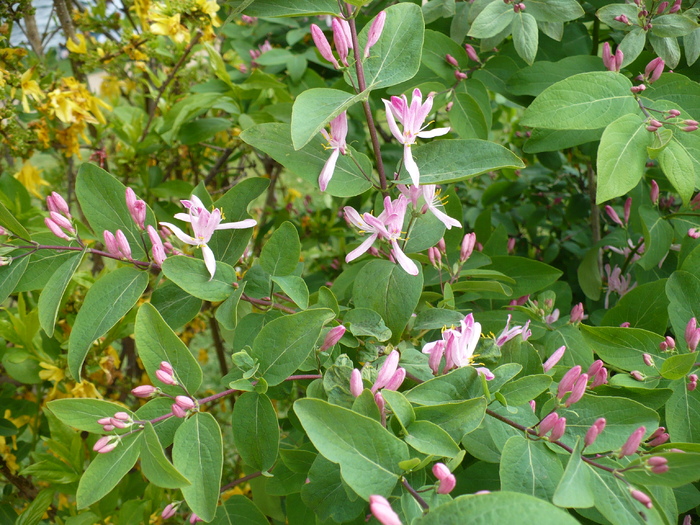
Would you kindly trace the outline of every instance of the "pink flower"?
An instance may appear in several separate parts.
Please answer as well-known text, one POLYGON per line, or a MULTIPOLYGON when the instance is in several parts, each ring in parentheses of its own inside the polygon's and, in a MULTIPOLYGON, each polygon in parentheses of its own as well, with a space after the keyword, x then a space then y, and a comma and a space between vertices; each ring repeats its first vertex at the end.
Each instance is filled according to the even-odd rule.
POLYGON ((386 11, 381 11, 373 20, 370 26, 370 29, 368 33, 368 39, 364 51, 364 58, 368 58, 370 54, 370 50, 378 41, 383 31, 386 19, 386 11))
POLYGON ((529 328, 530 321, 528 320, 524 326, 514 326, 510 328, 511 315, 509 313, 507 320, 506 326, 496 340, 496 345, 501 347, 508 341, 512 339, 518 335, 522 335, 523 341, 526 341, 530 334, 529 328))
POLYGON ((695 352, 700 341, 700 327, 697 326, 697 319, 694 317, 689 320, 686 326, 685 333, 685 337, 686 343, 690 352, 695 352))
POLYGON ((107 453, 112 451, 118 446, 120 439, 118 436, 103 436, 97 441, 93 447, 93 450, 99 453, 107 453))
POLYGON ((341 153, 345 156, 347 149, 346 139, 348 131, 347 115, 345 111, 330 122, 330 135, 324 128, 321 132, 326 140, 328 141, 329 147, 332 151, 331 155, 324 165, 319 177, 319 186, 321 191, 325 191, 329 182, 333 175, 338 158, 341 153))
POLYGON ((421 91, 416 88, 413 92, 413 96, 410 105, 405 95, 400 97, 392 96, 390 100, 382 99, 385 105, 388 124, 393 135, 404 147, 404 165, 410 176, 414 185, 418 185, 420 180, 420 173, 411 152, 411 145, 415 144, 416 138, 430 138, 440 136, 449 132, 451 128, 437 128, 430 131, 423 131, 423 123, 432 109, 433 101, 433 95, 429 95, 423 104, 421 91), (399 131, 396 120, 403 126, 403 132, 399 131))
POLYGON ((600 434, 604 429, 606 425, 606 418, 598 418, 588 430, 584 438, 584 448, 592 445, 600 434))
POLYGON ((389 502, 383 497, 379 495, 370 495, 369 499, 370 505, 370 509, 375 518, 383 525, 403 525, 398 515, 393 510, 389 502))
POLYGON ((137 198, 135 192, 130 188, 126 188, 125 196, 127 207, 132 218, 137 226, 142 230, 146 227, 144 225, 146 216, 146 204, 144 201, 137 198))
POLYGON ((131 391, 134 396, 141 398, 147 398, 152 396, 159 391, 157 388, 150 385, 143 385, 136 387, 131 391))
POLYGON ((358 369, 353 369, 351 373, 350 380, 350 390, 351 394, 355 397, 359 397, 364 389, 361 373, 358 369))
POLYGON ((448 494, 456 487, 456 478, 450 471, 447 466, 442 463, 436 463, 431 470, 439 482, 437 492, 439 494, 448 494))
POLYGON ((336 345, 345 333, 346 329, 342 324, 333 328, 327 333, 323 343, 319 351, 324 352, 336 345))
POLYGON ((147 232, 152 244, 152 255, 153 261, 156 265, 161 266, 166 258, 165 248, 160 236, 156 230, 151 225, 147 225, 147 232))
POLYGON ((335 58, 333 54, 329 43, 320 27, 312 23, 310 28, 312 37, 313 40, 322 57, 333 64, 333 65, 337 70, 340 66, 335 58))
POLYGON ((561 346, 547 359, 543 365, 544 372, 547 372, 553 368, 560 360, 564 355, 566 351, 566 346, 561 346))
POLYGON ((650 497, 644 493, 635 489, 630 490, 630 494, 634 499, 638 501, 644 506, 649 509, 654 508, 650 497))
POLYGON ((439 196, 440 191, 437 189, 437 185, 432 184, 422 185, 423 193, 423 197, 426 203, 423 208, 429 210, 439 220, 443 223, 448 230, 453 226, 458 227, 462 226, 461 222, 449 216, 437 207, 443 205, 442 201, 439 196))
POLYGON ((640 445, 646 430, 645 426, 641 426, 633 432, 625 443, 621 448, 618 457, 620 458, 631 455, 636 453, 640 445))
POLYGON ((402 368, 398 368, 400 356, 399 352, 393 349, 392 351, 382 364, 374 384, 371 388, 372 394, 383 388, 386 388, 390 390, 396 390, 404 380, 406 371, 402 368))
POLYGON ((252 219, 247 219, 237 222, 221 223, 222 215, 220 209, 214 209, 212 213, 207 210, 201 200, 193 194, 190 200, 181 200, 182 205, 188 209, 188 213, 178 213, 173 217, 191 224, 195 236, 189 236, 178 227, 168 222, 159 222, 168 228, 184 243, 201 248, 205 264, 210 274, 210 281, 213 277, 217 266, 214 254, 207 244, 216 230, 231 229, 242 229, 254 227, 258 223, 252 219))

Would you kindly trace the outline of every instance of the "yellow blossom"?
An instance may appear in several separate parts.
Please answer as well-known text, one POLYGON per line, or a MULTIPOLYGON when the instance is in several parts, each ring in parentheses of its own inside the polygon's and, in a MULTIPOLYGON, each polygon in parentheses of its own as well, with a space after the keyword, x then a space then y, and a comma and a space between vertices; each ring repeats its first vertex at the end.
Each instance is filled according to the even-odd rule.
POLYGON ((28 102, 28 96, 35 100, 39 100, 43 99, 45 95, 36 81, 32 79, 34 71, 34 66, 24 73, 21 77, 22 103, 23 110, 27 113, 31 111, 28 102))
POLYGON ((200 11, 201 11, 210 17, 214 27, 219 27, 221 23, 216 13, 217 13, 220 8, 216 0, 196 0, 196 4, 200 11))
POLYGON ((13 474, 19 470, 19 466, 16 461, 16 456, 10 451, 14 450, 8 445, 7 446, 6 437, 0 435, 0 456, 3 460, 6 465, 13 474))
POLYGON ((100 123, 105 125, 106 121, 100 108, 111 110, 111 106, 93 95, 84 85, 72 77, 61 78, 61 86, 48 93, 49 100, 47 110, 49 114, 68 124, 83 121, 94 124, 100 123))
POLYGON ((77 43, 70 37, 67 39, 66 46, 69 51, 73 53, 82 54, 87 54, 87 47, 85 37, 81 34, 77 34, 75 38, 79 41, 77 43))
POLYGON ((198 356, 197 358, 200 363, 204 364, 208 363, 209 359, 209 355, 206 349, 202 348, 198 350, 198 356))
POLYGON ((179 13, 171 16, 164 15, 157 10, 151 10, 151 20, 150 31, 154 34, 168 36, 176 43, 190 42, 190 32, 185 26, 181 24, 181 17, 179 13))
POLYGON ((97 390, 94 385, 94 384, 86 380, 76 384, 71 390, 73 397, 78 398, 90 398, 101 399, 104 397, 97 390))
POLYGON ((44 199, 39 190, 42 185, 49 185, 48 182, 41 178, 41 170, 36 168, 27 160, 20 171, 14 175, 16 179, 20 181, 27 190, 38 198, 44 199))
POLYGON ((40 362, 39 366, 44 369, 38 373, 39 377, 44 380, 47 380, 52 382, 57 383, 63 380, 65 376, 64 370, 53 365, 45 362, 40 362))

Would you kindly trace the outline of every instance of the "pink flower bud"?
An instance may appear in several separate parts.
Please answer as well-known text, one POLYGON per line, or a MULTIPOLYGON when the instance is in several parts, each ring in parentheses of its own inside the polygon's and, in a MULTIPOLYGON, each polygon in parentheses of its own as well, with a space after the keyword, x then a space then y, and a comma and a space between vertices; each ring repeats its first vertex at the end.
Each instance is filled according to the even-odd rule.
POLYGON ((537 432, 538 436, 542 437, 548 433, 554 426, 559 419, 557 412, 552 412, 542 419, 538 426, 538 430, 537 432))
POLYGON ((669 469, 668 465, 668 461, 665 457, 659 456, 653 456, 648 458, 646 462, 649 467, 651 467, 651 472, 657 474, 661 474, 667 472, 669 469))
POLYGON ((576 381, 572 389, 571 393, 565 402, 565 406, 568 407, 577 402, 582 398, 585 392, 589 378, 587 374, 581 374, 576 381))
POLYGON ((380 389, 386 386, 386 385, 392 378, 396 372, 400 356, 399 352, 393 349, 392 351, 382 364, 375 382, 371 389, 374 394, 380 389))
POLYGON ((446 254, 446 246, 444 238, 441 238, 436 245, 438 249, 442 254, 446 254))
POLYGON ((608 371, 607 369, 603 367, 594 375, 593 380, 589 387, 592 389, 607 383, 608 371))
POLYGON ((50 218, 46 217, 44 220, 45 224, 50 231, 56 236, 63 239, 70 241, 73 239, 65 234, 61 228, 50 218))
POLYGON ((617 56, 612 54, 610 45, 607 41, 603 44, 602 59, 605 67, 610 71, 619 72, 622 62, 622 53, 619 49, 618 51, 620 54, 620 62, 618 65, 617 56))
POLYGON ((645 433, 646 429, 643 425, 633 432, 625 443, 621 448, 618 457, 620 458, 631 455, 636 453, 641 443, 645 433))
POLYGON ((630 492, 630 494, 634 499, 638 501, 644 506, 649 509, 653 508, 652 502, 649 496, 642 492, 633 488, 630 492))
POLYGON ((69 218, 71 218, 70 209, 67 203, 61 195, 54 191, 46 199, 47 206, 50 211, 56 212, 64 215, 69 218))
POLYGON ((610 205, 606 205, 604 209, 606 213, 613 221, 614 222, 621 226, 625 226, 621 220, 616 212, 610 205))
POLYGON ((464 263, 468 260, 472 253, 475 247, 476 239, 476 233, 469 233, 464 236, 462 241, 460 253, 460 262, 464 263))
POLYGON ((564 355, 566 351, 566 346, 561 346, 546 360, 543 366, 544 371, 547 372, 553 368, 560 360, 564 355))
POLYGON ((396 391, 400 387, 404 380, 406 375, 406 371, 403 367, 399 367, 391 378, 384 387, 383 389, 396 391))
POLYGON ((111 426, 114 428, 124 429, 131 425, 126 423, 126 422, 113 418, 111 418, 110 421, 111 426))
POLYGON ((695 352, 700 341, 700 329, 697 325, 697 319, 694 317, 689 320, 686 326, 685 333, 685 337, 686 343, 690 352, 695 352))
POLYGON ((382 33, 386 19, 386 11, 381 11, 374 19, 371 24, 368 34, 368 39, 364 51, 364 57, 365 59, 369 57, 371 47, 373 47, 378 41, 382 33))
POLYGON ((186 417, 186 413, 185 409, 184 409, 176 403, 173 403, 171 407, 171 411, 174 416, 180 418, 184 418, 186 417))
POLYGON ((641 381, 640 382, 645 380, 646 376, 639 371, 630 371, 630 376, 637 381, 641 381))
POLYGON ((359 397, 361 394, 364 388, 360 370, 354 368, 351 373, 350 380, 350 390, 351 394, 355 397, 359 397))
POLYGON ((465 48, 468 58, 473 61, 478 63, 482 63, 474 47, 470 44, 465 44, 465 48))
POLYGON ((570 315, 570 324, 576 324, 581 322, 589 316, 584 314, 584 307, 582 303, 577 303, 572 309, 570 315))
POLYGON ((440 479, 437 490, 437 494, 448 494, 455 488, 456 484, 456 479, 453 474, 449 474, 449 475, 442 479, 440 479))
POLYGON ((615 71, 619 72, 622 66, 624 59, 624 54, 622 50, 618 47, 614 56, 615 64, 615 71))
POLYGON ((680 131, 689 132, 693 132, 697 130, 698 128, 698 124, 694 124, 696 125, 691 125, 680 128, 682 130, 680 131))
POLYGON ((629 222, 630 215, 632 202, 632 198, 630 197, 628 198, 627 198, 623 209, 624 211, 624 220, 625 224, 628 224, 629 222))
POLYGON ((688 231, 687 235, 692 238, 695 239, 696 239, 700 238, 700 228, 690 228, 688 231))
POLYGON ((454 72, 454 76, 457 81, 461 81, 467 79, 467 74, 463 72, 457 70, 454 72))
POLYGON ((171 375, 174 375, 174 370, 172 366, 169 362, 163 360, 160 364, 159 369, 171 375))
POLYGON ((351 44, 348 43, 345 32, 338 18, 333 18, 332 25, 333 36, 336 50, 342 63, 347 67, 349 66, 347 59, 351 44))
POLYGON ((529 403, 531 408, 534 414, 535 411, 536 413, 536 401, 532 400, 529 403))
POLYGON ((188 396, 180 395, 175 397, 175 401, 178 406, 185 410, 192 410, 195 406, 195 402, 188 396))
POLYGON ((253 25, 257 23, 258 19, 257 17, 253 17, 246 15, 241 15, 241 20, 244 24, 249 25, 253 25))
POLYGON ((148 224, 147 232, 152 244, 152 255, 153 261, 157 266, 162 266, 163 262, 166 258, 165 248, 163 243, 155 228, 148 224))
POLYGON ((99 419, 98 418, 97 423, 101 425, 111 424, 111 418, 109 417, 105 417, 103 418, 99 419))
POLYGON ((566 418, 561 417, 556 422, 549 437, 550 441, 557 441, 564 435, 566 427, 566 418))
POLYGON ((435 463, 432 468, 433 475, 439 480, 441 480, 451 475, 451 471, 449 469, 445 464, 441 463, 435 463))
POLYGON ((651 84, 658 80, 663 72, 665 65, 664 61, 661 57, 657 57, 648 63, 645 69, 645 76, 648 80, 647 81, 651 84))
POLYGON ((144 398, 148 398, 152 396, 159 391, 157 388, 150 385, 142 385, 135 388, 131 391, 135 397, 144 398))
POLYGON ((173 376, 162 370, 157 370, 155 373, 157 379, 167 385, 173 385, 173 386, 178 384, 176 380, 175 380, 173 376))
POLYGON ((176 514, 177 508, 177 506, 176 506, 171 503, 166 506, 163 510, 161 514, 162 519, 168 519, 172 517, 176 514))
POLYGON ((659 196, 659 191, 660 193, 659 187, 656 181, 652 180, 651 182, 650 197, 651 200, 654 205, 658 204, 659 196))
POLYGON ((146 203, 143 201, 138 199, 132 188, 126 188, 125 197, 126 203, 130 214, 136 225, 143 230, 146 216, 146 203))
POLYGON ((192 525, 196 523, 204 521, 200 518, 200 517, 195 514, 197 513, 192 513, 189 518, 189 523, 192 525))
POLYGON ((698 382, 698 378, 697 374, 691 374, 688 376, 689 382, 687 385, 687 390, 691 392, 695 390, 697 387, 698 382))
POLYGON ((681 6, 682 0, 675 0, 669 12, 671 14, 675 13, 681 9, 681 6))
POLYGON ((115 436, 103 436, 97 441, 93 447, 93 451, 100 453, 107 453, 112 451, 118 446, 119 442, 119 437, 115 436))
POLYGON ((336 69, 339 69, 339 64, 333 54, 329 43, 320 27, 315 24, 311 24, 311 34, 314 42, 322 57, 333 64, 336 69))
POLYGON ((320 349, 320 352, 324 352, 328 350, 338 343, 345 333, 346 329, 342 324, 333 328, 328 332, 320 349))
POLYGON ((654 361, 651 355, 646 353, 644 354, 643 355, 643 360, 646 366, 653 367, 654 365, 654 361))
POLYGON ((459 63, 458 62, 452 55, 446 53, 445 58, 448 64, 452 65, 454 67, 459 67, 459 63))
POLYGON ((645 84, 641 84, 637 86, 632 86, 630 89, 631 92, 637 94, 643 92, 646 88, 645 84))
POLYGON ((61 214, 51 211, 50 216, 51 220, 61 228, 68 231, 72 234, 75 234, 75 230, 71 222, 61 214))
POLYGON ((131 259, 131 249, 128 241, 124 233, 120 229, 116 231, 115 236, 117 247, 122 257, 122 258, 131 259))
POLYGON ((670 435, 669 434, 664 432, 655 438, 647 442, 650 447, 654 447, 659 446, 665 443, 670 439, 670 435))
POLYGON ((657 15, 659 15, 663 14, 666 9, 668 8, 669 4, 669 2, 668 1, 664 1, 660 3, 658 8, 657 11, 657 15))
POLYGON ((587 373, 589 377, 593 377, 594 376, 603 368, 604 364, 602 360, 598 359, 592 363, 586 373, 587 373))
POLYGON ((600 434, 604 430, 606 423, 606 418, 598 418, 588 430, 584 438, 584 448, 592 445, 600 434))
POLYGON ((131 421, 131 418, 128 413, 121 411, 116 413, 115 413, 113 417, 114 418, 121 421, 131 421))
POLYGON ((666 429, 665 427, 661 426, 660 426, 649 436, 648 440, 654 439, 660 436, 665 433, 666 429))
POLYGON ((103 236, 107 252, 116 257, 121 257, 121 255, 115 237, 110 231, 106 230, 103 232, 103 236))
POLYGON ((483 377, 488 381, 495 379, 495 375, 491 372, 491 370, 485 367, 475 367, 475 369, 478 375, 483 377))
POLYGON ((622 14, 615 17, 613 18, 614 20, 627 25, 630 25, 629 19, 623 14, 622 14))
POLYGON ((369 499, 370 505, 370 510, 374 517, 383 525, 403 525, 398 515, 393 510, 389 502, 383 497, 379 495, 370 495, 369 499))
POLYGON ((581 375, 581 366, 577 365, 569 370, 562 378, 558 386, 557 398, 561 400, 567 392, 570 392, 579 376, 581 375))

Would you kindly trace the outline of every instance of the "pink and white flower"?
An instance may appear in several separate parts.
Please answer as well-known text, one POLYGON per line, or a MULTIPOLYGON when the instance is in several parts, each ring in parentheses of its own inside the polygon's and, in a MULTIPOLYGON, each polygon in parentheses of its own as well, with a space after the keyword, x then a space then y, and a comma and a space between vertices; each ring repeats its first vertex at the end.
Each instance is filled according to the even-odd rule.
POLYGON ((343 112, 330 122, 330 134, 324 128, 321 132, 328 142, 328 146, 332 151, 331 155, 324 165, 319 177, 319 186, 321 191, 325 191, 334 173, 335 167, 340 154, 346 155, 347 149, 346 139, 348 131, 347 114, 343 112))

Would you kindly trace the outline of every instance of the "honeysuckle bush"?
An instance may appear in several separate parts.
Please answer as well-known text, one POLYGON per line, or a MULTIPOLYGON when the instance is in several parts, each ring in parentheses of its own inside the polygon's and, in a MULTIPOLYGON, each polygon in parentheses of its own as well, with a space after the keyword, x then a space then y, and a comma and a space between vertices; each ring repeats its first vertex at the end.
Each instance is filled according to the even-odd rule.
POLYGON ((215 523, 507 523, 691 524, 700 501, 700 392, 697 388, 700 300, 700 110, 698 9, 688 2, 614 3, 567 0, 394 2, 353 0, 126 1, 113 13, 102 2, 77 8, 64 0, 54 0, 54 10, 65 51, 48 46, 28 0, 1 7, 0 63, 2 168, 0 179, 2 372, 0 442, 3 523, 160 523, 168 520, 215 523), (20 31, 26 44, 10 45, 20 31))

